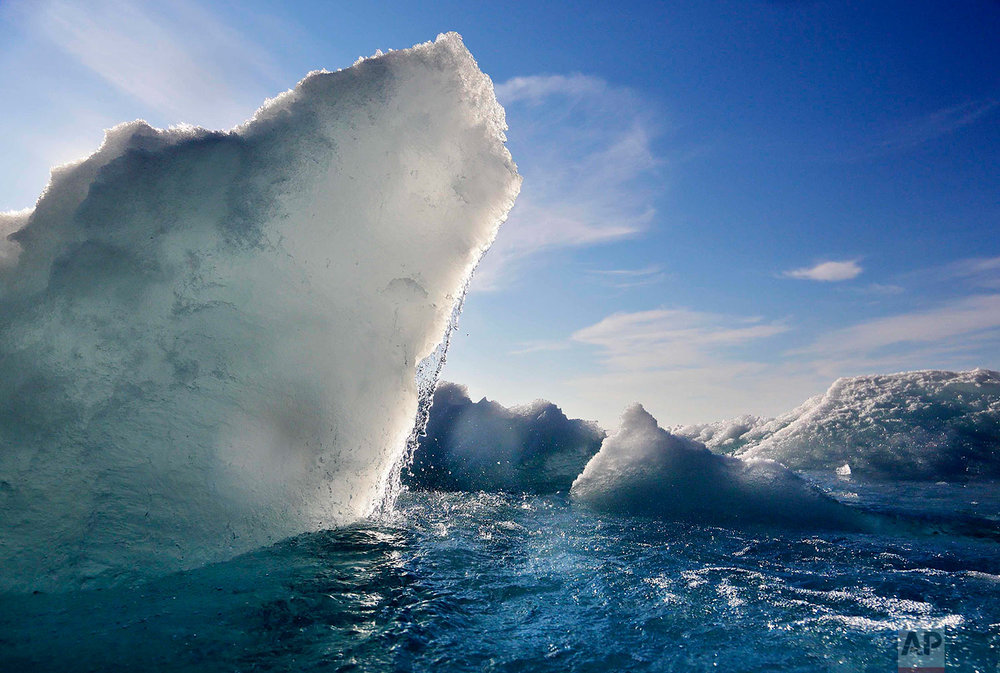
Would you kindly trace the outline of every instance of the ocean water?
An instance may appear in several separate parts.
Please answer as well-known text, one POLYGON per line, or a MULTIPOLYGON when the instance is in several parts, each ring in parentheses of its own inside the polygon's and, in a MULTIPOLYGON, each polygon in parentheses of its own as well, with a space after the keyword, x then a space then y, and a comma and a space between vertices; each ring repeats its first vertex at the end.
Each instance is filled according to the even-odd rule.
POLYGON ((914 626, 945 627, 948 671, 997 671, 1000 639, 1000 483, 938 484, 917 482, 867 483, 813 474, 811 478, 844 502, 924 524, 871 535, 818 530, 732 529, 597 514, 572 503, 563 495, 531 496, 478 493, 403 492, 394 510, 379 521, 295 537, 225 562, 144 582, 127 582, 102 590, 0 595, 0 671, 866 671, 895 671, 897 630, 914 626), (962 526, 980 535, 948 533, 962 526))

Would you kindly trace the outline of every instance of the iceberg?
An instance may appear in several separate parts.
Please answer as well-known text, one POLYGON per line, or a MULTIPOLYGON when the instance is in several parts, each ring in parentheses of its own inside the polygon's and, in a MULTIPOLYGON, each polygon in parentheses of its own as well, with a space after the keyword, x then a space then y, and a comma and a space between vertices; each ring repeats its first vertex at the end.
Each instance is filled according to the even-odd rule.
POLYGON ((741 527, 751 525, 857 530, 865 530, 870 523, 866 514, 854 510, 828 496, 777 462, 764 459, 743 460, 714 453, 696 441, 669 433, 639 404, 625 409, 619 430, 605 439, 600 449, 571 486, 571 499, 599 511, 620 514, 637 514, 693 523, 741 527))
POLYGON ((681 425, 671 428, 671 432, 679 436, 690 438, 703 444, 716 453, 732 454, 744 447, 751 432, 768 423, 774 419, 750 415, 742 415, 731 419, 707 423, 681 425))
POLYGON ((1000 372, 980 369, 962 372, 933 370, 842 378, 834 382, 825 394, 813 397, 794 410, 750 429, 738 439, 743 446, 736 455, 745 458, 770 458, 798 470, 835 470, 847 464, 852 475, 891 479, 950 480, 974 477, 1000 477, 1000 372))
POLYGON ((0 492, 0 591, 96 586, 216 561, 299 532, 341 525, 372 514, 390 497, 424 394, 429 394, 469 277, 511 208, 521 182, 505 144, 505 120, 491 83, 454 32, 415 47, 362 60, 344 71, 311 73, 293 89, 267 101, 247 123, 225 133, 184 126, 159 131, 140 121, 114 127, 96 154, 56 170, 34 208, 0 216, 0 492))
POLYGON ((403 483, 417 490, 516 492, 545 493, 566 492, 592 456, 598 451, 605 434, 595 423, 567 418, 558 406, 540 399, 526 406, 509 408, 484 398, 478 402, 472 402, 465 387, 442 381, 435 391, 425 434, 419 438, 410 465, 403 473, 403 483))

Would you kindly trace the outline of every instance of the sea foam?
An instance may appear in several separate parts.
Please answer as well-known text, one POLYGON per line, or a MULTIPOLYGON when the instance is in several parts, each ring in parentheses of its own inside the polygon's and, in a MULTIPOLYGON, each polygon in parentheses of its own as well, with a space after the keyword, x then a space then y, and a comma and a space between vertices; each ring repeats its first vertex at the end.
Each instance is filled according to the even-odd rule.
POLYGON ((34 209, 0 216, 0 568, 0 590, 66 587, 182 568, 225 557, 295 533, 347 523, 371 513, 386 496, 418 414, 417 364, 437 353, 474 268, 513 204, 521 181, 504 144, 505 120, 491 85, 455 33, 430 43, 364 60, 343 71, 311 73, 293 89, 264 104, 251 121, 227 133, 180 126, 162 131, 136 121, 109 130, 102 148, 85 160, 58 168, 34 209))

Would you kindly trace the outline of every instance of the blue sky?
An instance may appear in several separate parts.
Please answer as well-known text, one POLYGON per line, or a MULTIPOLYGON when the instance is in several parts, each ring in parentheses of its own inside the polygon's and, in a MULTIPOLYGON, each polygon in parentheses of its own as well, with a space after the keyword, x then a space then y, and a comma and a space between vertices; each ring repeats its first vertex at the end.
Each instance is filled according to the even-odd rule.
POLYGON ((344 67, 378 49, 403 48, 455 29, 493 80, 508 113, 509 145, 525 179, 521 198, 474 281, 443 375, 508 404, 548 397, 570 412, 612 426, 627 402, 642 401, 663 424, 712 420, 742 413, 776 414, 825 389, 836 376, 924 368, 1000 367, 1000 2, 822 2, 510 3, 156 2, 0 1, 0 210, 32 205, 52 165, 86 155, 100 144, 103 127, 140 117, 159 127, 184 122, 225 129, 247 118, 263 99, 286 89, 311 69, 344 67))

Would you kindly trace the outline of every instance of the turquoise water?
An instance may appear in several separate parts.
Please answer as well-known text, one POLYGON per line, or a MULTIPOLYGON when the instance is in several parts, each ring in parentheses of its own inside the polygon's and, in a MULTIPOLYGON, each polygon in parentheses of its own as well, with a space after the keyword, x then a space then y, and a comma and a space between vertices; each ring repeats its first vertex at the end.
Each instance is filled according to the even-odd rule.
POLYGON ((936 523, 975 517, 980 524, 1000 521, 1000 484, 871 484, 825 479, 823 488, 859 506, 927 519, 927 534, 846 534, 829 531, 736 530, 593 514, 562 497, 459 493, 403 493, 392 517, 377 523, 299 536, 234 560, 146 582, 99 590, 0 597, 0 671, 446 671, 883 671, 896 670, 896 630, 918 624, 945 626, 948 670, 997 672, 997 638, 1000 634, 1000 544, 996 540, 935 533, 936 523))

